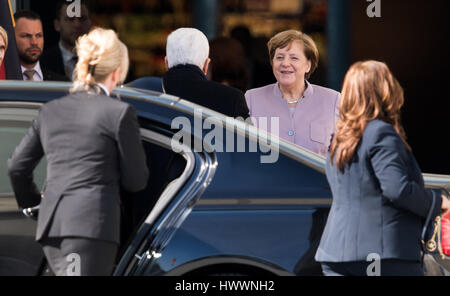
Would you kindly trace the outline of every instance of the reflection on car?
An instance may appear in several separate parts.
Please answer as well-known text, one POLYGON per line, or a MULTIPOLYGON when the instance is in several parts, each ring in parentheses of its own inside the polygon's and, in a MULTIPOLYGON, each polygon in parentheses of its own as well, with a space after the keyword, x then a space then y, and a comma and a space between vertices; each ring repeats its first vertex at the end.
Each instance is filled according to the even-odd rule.
MULTIPOLYGON (((321 275, 321 266, 313 260, 331 205, 331 194, 324 172, 325 158, 267 134, 244 122, 228 118, 218 113, 173 96, 127 87, 116 89, 113 95, 133 105, 138 111, 143 143, 151 176, 145 190, 138 193, 121 192, 122 209, 121 244, 114 275, 321 275), (276 162, 260 161, 269 155, 277 148, 276 162), (172 125, 177 118, 190 125, 172 125), (224 147, 223 152, 210 146, 224 147), (191 141, 177 141, 182 137, 191 141), (200 123, 202 129, 195 128, 200 123)), ((42 103, 64 96, 70 87, 69 83, 2 81, 0 85, 0 229, 0 275, 42 275, 49 272, 40 245, 34 241, 36 222, 31 216, 36 213, 24 213, 18 207, 8 179, 6 162, 36 116, 42 103)), ((425 174, 426 186, 450 188, 450 176, 425 174)), ((34 173, 36 184, 44 185, 47 165, 44 158, 34 173)))

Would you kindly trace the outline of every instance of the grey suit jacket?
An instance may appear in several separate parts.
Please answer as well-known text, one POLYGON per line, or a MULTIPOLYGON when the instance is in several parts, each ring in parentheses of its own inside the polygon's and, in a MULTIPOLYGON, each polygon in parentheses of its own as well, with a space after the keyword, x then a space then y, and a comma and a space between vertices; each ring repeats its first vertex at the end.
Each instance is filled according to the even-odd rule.
POLYGON ((10 180, 20 207, 28 207, 40 204, 40 208, 36 238, 73 236, 100 239, 118 243, 120 238, 120 201, 119 188, 121 184, 127 191, 139 191, 146 187, 148 176, 144 151, 140 141, 139 128, 134 108, 127 104, 103 95, 91 95, 86 92, 78 92, 43 105, 36 119, 8 162, 10 180), (32 172, 45 153, 47 160, 47 176, 44 196, 41 201, 40 194, 32 180, 32 172))
MULTIPOLYGON (((425 189, 422 175, 419 167, 413 155, 404 145, 399 136, 391 125, 379 120, 369 122, 357 147, 354 157, 343 173, 338 170, 334 159, 332 166, 328 155, 326 172, 333 196, 333 202, 324 232, 315 259, 320 262, 334 262, 367 261, 367 256, 371 253, 377 253, 381 259, 397 259, 419 261, 421 257, 420 236, 424 221, 431 208, 432 200, 432 194, 441 194, 440 190, 425 189)), ((439 197, 433 211, 437 216, 440 212, 441 201, 439 197)))

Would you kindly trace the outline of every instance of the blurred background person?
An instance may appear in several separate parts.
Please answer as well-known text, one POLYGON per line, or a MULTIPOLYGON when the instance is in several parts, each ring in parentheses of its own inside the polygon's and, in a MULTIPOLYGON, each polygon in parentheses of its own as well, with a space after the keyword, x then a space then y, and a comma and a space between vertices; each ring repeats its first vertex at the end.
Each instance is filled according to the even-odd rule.
POLYGON ((70 80, 72 80, 72 74, 78 58, 74 50, 76 38, 88 33, 91 29, 92 24, 88 7, 85 1, 81 1, 80 16, 71 17, 68 13, 68 8, 71 3, 63 0, 57 2, 56 9, 56 17, 54 21, 54 28, 60 35, 60 39, 57 45, 47 49, 43 55, 41 61, 44 67, 66 77, 70 80))
POLYGON ((67 81, 65 77, 42 67, 39 60, 43 52, 44 44, 44 34, 41 20, 39 15, 32 11, 26 10, 15 12, 14 16, 16 25, 15 30, 15 34, 17 47, 20 61, 23 80, 36 81, 50 80, 67 81))
POLYGON ((167 39, 165 63, 168 70, 163 77, 163 85, 164 91, 171 95, 175 95, 231 117, 237 117, 248 118, 248 110, 243 93, 239 90, 213 81, 208 80, 206 75, 210 64, 208 39, 202 32, 194 28, 179 28, 171 33, 167 39))
POLYGON ((269 39, 264 36, 260 36, 254 37, 247 26, 243 25, 236 25, 230 32, 230 37, 238 41, 244 49, 245 54, 247 61, 248 80, 249 78, 247 89, 255 88, 274 83, 275 79, 273 75, 270 61, 267 50, 267 43, 269 39))
POLYGON ((0 66, 2 65, 3 61, 8 45, 8 38, 7 33, 0 25, 0 66))
POLYGON ((326 175, 332 191, 333 201, 328 220, 315 258, 322 266, 325 275, 345 275, 362 276, 367 275, 368 266, 374 261, 367 261, 370 253, 377 253, 381 259, 380 266, 381 275, 423 275, 420 240, 424 220, 431 210, 436 217, 442 210, 446 214, 450 209, 450 202, 439 189, 425 189, 421 171, 406 140, 406 136, 400 121, 400 110, 404 102, 403 89, 385 64, 377 61, 366 61, 353 64, 345 76, 340 105, 339 121, 326 163, 326 175), (438 199, 433 209, 432 202, 433 194, 438 199))
POLYGON ((120 239, 120 185, 127 191, 138 191, 144 189, 147 183, 148 173, 145 154, 140 139, 139 127, 135 110, 132 106, 109 97, 110 92, 126 77, 129 63, 127 48, 118 38, 115 32, 98 28, 78 40, 76 46, 79 58, 75 71, 75 79, 71 94, 43 105, 38 116, 8 162, 9 175, 19 206, 23 208, 34 206, 40 203, 36 239, 41 244, 50 267, 56 275, 108 275, 112 272, 118 250, 120 239), (46 184, 42 199, 33 181, 32 172, 45 153, 48 162, 46 184), (73 261, 72 254, 78 254, 78 269, 68 269, 73 261))
POLYGON ((278 82, 262 87, 249 90, 245 94, 250 113, 255 125, 279 136, 279 137, 323 156, 327 153, 337 118, 338 110, 339 93, 334 90, 311 84, 307 80, 317 67, 319 58, 318 50, 313 40, 301 31, 289 30, 278 33, 268 41, 268 48, 274 76, 278 82), (279 118, 279 131, 275 126, 272 130, 271 118, 279 118), (260 119, 267 119, 267 126, 258 125, 260 119))
POLYGON ((238 89, 244 92, 246 91, 249 83, 248 74, 248 65, 244 50, 241 44, 235 39, 224 37, 219 37, 210 41, 210 52, 209 56, 211 60, 208 70, 207 76, 209 80, 219 82, 238 89))

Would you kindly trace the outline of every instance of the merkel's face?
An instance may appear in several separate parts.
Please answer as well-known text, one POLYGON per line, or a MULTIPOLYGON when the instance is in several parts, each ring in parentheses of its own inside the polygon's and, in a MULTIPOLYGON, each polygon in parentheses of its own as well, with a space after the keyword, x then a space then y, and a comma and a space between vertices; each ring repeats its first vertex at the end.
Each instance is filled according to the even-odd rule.
POLYGON ((44 37, 43 33, 42 24, 40 20, 32 20, 25 18, 21 18, 16 22, 15 32, 18 52, 21 62, 27 64, 32 64, 36 63, 39 59, 42 53, 44 45, 44 37))
POLYGON ((6 45, 5 41, 1 35, 0 36, 0 65, 2 64, 3 60, 6 50, 6 45))
POLYGON ((304 82, 305 77, 305 73, 309 72, 311 68, 311 63, 306 57, 304 53, 304 47, 302 43, 298 41, 295 41, 285 47, 276 49, 274 57, 272 62, 273 72, 280 86, 285 87, 294 87, 304 82))

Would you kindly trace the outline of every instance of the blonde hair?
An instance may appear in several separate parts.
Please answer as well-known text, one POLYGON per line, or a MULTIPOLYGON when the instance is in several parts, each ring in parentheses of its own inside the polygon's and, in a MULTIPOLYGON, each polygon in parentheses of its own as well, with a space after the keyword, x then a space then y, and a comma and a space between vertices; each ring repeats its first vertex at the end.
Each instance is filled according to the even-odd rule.
POLYGON ((5 44, 5 48, 9 47, 8 46, 8 36, 6 31, 1 25, 0 27, 0 35, 3 39, 5 44))
POLYGON ((78 38, 76 42, 76 52, 78 57, 78 61, 74 69, 73 78, 74 84, 70 92, 85 90, 89 91, 93 89, 99 90, 95 87, 97 83, 102 82, 114 71, 119 67, 121 68, 120 79, 122 83, 125 80, 128 72, 129 63, 127 47, 119 40, 117 35, 114 31, 100 28, 96 28, 90 32, 78 38))
POLYGON ((337 131, 330 146, 330 159, 332 160, 336 153, 336 163, 341 173, 344 168, 352 159, 358 144, 368 123, 373 120, 378 119, 391 124, 399 135, 407 149, 412 150, 406 141, 406 136, 400 120, 400 110, 404 102, 404 96, 402 88, 389 69, 387 65, 381 62, 369 60, 353 64, 348 71, 344 80, 340 102, 339 119, 337 126, 337 131))
POLYGON ((273 64, 273 57, 274 59, 276 49, 283 48, 291 45, 295 40, 303 44, 304 52, 305 56, 311 63, 311 68, 309 72, 304 75, 307 80, 316 69, 318 65, 319 57, 319 53, 316 45, 312 38, 305 34, 300 31, 294 30, 287 30, 279 33, 272 37, 267 44, 270 58, 270 63, 273 64))

